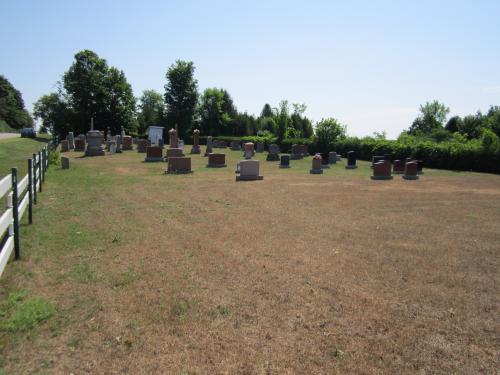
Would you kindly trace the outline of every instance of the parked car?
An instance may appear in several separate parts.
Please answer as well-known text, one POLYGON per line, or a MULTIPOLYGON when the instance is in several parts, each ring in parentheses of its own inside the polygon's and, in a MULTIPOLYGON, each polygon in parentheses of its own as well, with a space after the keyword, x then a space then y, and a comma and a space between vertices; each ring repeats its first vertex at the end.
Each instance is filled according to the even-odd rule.
POLYGON ((31 128, 23 128, 21 131, 21 137, 27 137, 34 138, 36 137, 36 133, 35 129, 31 128))

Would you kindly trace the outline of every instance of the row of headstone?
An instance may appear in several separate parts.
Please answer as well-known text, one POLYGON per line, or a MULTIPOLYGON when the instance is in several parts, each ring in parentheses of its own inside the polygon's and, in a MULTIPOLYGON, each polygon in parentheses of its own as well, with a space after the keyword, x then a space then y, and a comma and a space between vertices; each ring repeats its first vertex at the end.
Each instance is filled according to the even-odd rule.
MULTIPOLYGON (((393 179, 392 172, 392 163, 387 160, 382 160, 373 164, 373 173, 371 178, 375 180, 388 180, 393 179)), ((409 161, 404 163, 404 168, 403 173, 402 171, 402 177, 407 180, 415 180, 419 178, 418 173, 418 161, 409 161)), ((397 174, 401 174, 401 173, 394 173, 397 174)))

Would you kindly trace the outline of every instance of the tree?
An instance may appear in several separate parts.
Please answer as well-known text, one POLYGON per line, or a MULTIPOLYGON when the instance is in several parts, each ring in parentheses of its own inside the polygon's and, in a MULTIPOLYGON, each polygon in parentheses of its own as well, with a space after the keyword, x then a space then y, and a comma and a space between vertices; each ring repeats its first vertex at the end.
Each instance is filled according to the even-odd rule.
POLYGON ((458 124, 458 131, 463 134, 469 139, 473 139, 481 137, 482 130, 484 126, 484 119, 482 114, 478 111, 475 115, 468 115, 463 118, 458 124))
POLYGON ((282 140, 286 137, 290 120, 289 110, 289 106, 288 101, 284 100, 279 103, 278 108, 275 108, 274 111, 275 115, 274 116, 277 127, 277 131, 276 135, 278 138, 278 140, 282 140))
POLYGON ((273 111, 271 107, 268 103, 266 103, 263 108, 261 112, 260 118, 271 117, 275 116, 274 115, 273 111))
POLYGON ((60 93, 52 93, 47 95, 43 95, 38 101, 34 103, 34 110, 33 112, 36 119, 40 119, 42 122, 42 127, 47 130, 48 130, 53 134, 59 134, 62 138, 66 136, 68 132, 72 130, 71 124, 73 119, 74 114, 69 106, 60 93))
POLYGON ((461 120, 460 116, 454 116, 450 118, 445 126, 445 129, 450 132, 453 133, 459 131, 459 125, 461 121, 461 120))
POLYGON ((118 133, 122 126, 128 130, 134 130, 135 124, 134 118, 135 108, 135 99, 130 85, 127 81, 123 72, 113 67, 109 68, 106 61, 98 56, 95 52, 88 50, 77 52, 74 62, 63 77, 64 89, 68 98, 68 102, 74 112, 73 128, 75 132, 84 133, 90 129, 90 117, 94 117, 95 128, 103 130, 109 126, 113 132, 118 133))
POLYGON ((200 103, 198 107, 198 112, 200 120, 200 129, 203 134, 210 135, 222 135, 225 125, 224 121, 227 120, 227 116, 224 116, 223 106, 224 108, 224 95, 223 90, 215 88, 206 88, 200 98, 200 103))
POLYGON ((0 121, 4 121, 9 126, 14 129, 20 129, 24 127, 34 127, 33 119, 25 108, 21 93, 2 75, 0 75, 0 121))
POLYGON ((152 126, 158 125, 162 123, 164 115, 164 99, 162 94, 154 90, 144 90, 139 100, 139 112, 137 117, 138 123, 138 130, 139 134, 145 134, 147 127, 152 126))
POLYGON ((334 144, 337 140, 345 138, 346 134, 346 126, 342 125, 336 119, 332 118, 327 118, 322 120, 316 124, 316 135, 318 140, 318 144, 320 147, 327 148, 334 144))
POLYGON ((433 101, 420 106, 420 116, 416 118, 410 127, 408 132, 413 135, 419 134, 424 134, 428 133, 433 129, 437 128, 442 127, 450 110, 443 104, 437 101, 433 101))
POLYGON ((194 78, 194 63, 190 62, 178 60, 176 63, 170 66, 166 74, 167 82, 165 87, 166 120, 169 127, 174 127, 178 125, 180 137, 186 136, 188 132, 192 127, 196 106, 198 99, 197 82, 194 78))
POLYGON ((491 106, 488 112, 484 121, 484 126, 490 129, 499 137, 500 137, 500 106, 491 106))
POLYGON ((306 138, 310 137, 314 134, 313 130, 312 123, 307 117, 303 115, 307 108, 306 104, 292 104, 294 110, 291 116, 290 115, 289 137, 306 138), (293 136, 291 136, 292 134, 293 131, 293 136))

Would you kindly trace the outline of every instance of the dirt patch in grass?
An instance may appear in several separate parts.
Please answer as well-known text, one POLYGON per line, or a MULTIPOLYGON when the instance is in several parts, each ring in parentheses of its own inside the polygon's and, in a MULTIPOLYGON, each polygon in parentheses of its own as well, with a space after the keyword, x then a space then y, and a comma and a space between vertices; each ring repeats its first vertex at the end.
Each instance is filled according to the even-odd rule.
MULTIPOLYGON (((458 373, 496 373, 499 362, 499 262, 500 226, 500 176, 473 174, 448 175, 433 171, 417 181, 371 181, 369 166, 364 163, 351 175, 339 164, 321 176, 309 176, 310 159, 297 162, 289 171, 278 170, 277 163, 262 163, 263 182, 235 183, 233 168, 206 172, 206 158, 193 156, 194 175, 163 176, 164 163, 141 163, 144 155, 128 152, 113 158, 74 159, 71 171, 50 170, 35 216, 37 222, 23 238, 26 248, 22 261, 9 264, 1 281, 0 297, 5 298, 9 290, 20 287, 56 303, 57 314, 27 335, 2 333, 1 365, 8 374, 39 372, 57 373, 204 374, 458 373)), ((234 165, 242 153, 228 152, 228 165, 234 165)))

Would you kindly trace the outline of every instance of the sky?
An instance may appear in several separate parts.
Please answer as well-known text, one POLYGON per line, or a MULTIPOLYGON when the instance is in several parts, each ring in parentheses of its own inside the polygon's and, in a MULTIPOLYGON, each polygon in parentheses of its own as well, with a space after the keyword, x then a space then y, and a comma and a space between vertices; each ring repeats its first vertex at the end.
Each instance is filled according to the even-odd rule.
POLYGON ((500 104, 500 1, 426 1, 313 1, 231 1, 227 0, 193 1, 120 1, 104 0, 70 1, 0 0, 0 43, 0 71, 22 94, 28 111, 40 96, 55 91, 57 82, 72 63, 75 53, 84 49, 93 50, 111 65, 123 70, 137 98, 145 89, 154 89, 163 93, 167 68, 178 59, 194 61, 200 92, 209 86, 227 89, 239 110, 258 115, 266 102, 276 107, 281 100, 307 104, 306 116, 315 121, 332 116, 347 126, 348 135, 365 136, 384 131, 392 139, 409 127, 419 111, 419 106, 427 101, 438 100, 450 107, 450 115, 465 115, 500 104))

